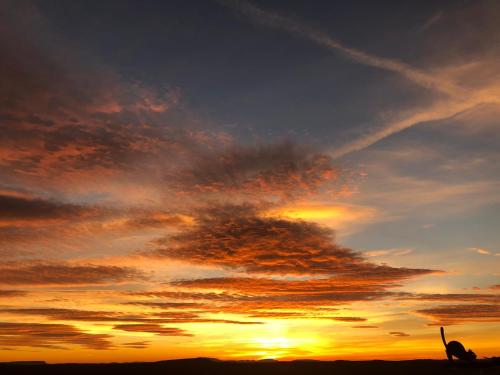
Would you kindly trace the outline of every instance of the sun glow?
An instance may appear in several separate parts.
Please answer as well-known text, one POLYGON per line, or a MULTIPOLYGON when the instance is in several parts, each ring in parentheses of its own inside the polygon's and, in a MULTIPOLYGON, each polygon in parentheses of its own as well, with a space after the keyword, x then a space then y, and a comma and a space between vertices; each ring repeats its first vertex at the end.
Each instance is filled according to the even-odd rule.
POLYGON ((297 206, 288 206, 284 207, 279 210, 274 210, 269 212, 269 216, 283 216, 294 219, 313 220, 320 220, 333 219, 338 218, 346 214, 347 208, 338 206, 320 205, 299 205, 297 206))
POLYGON ((354 228, 364 224, 370 223, 376 217, 380 217, 375 208, 366 206, 341 203, 300 203, 292 205, 288 205, 266 212, 264 216, 273 217, 278 217, 290 219, 312 221, 340 230, 344 233, 352 232, 354 228))

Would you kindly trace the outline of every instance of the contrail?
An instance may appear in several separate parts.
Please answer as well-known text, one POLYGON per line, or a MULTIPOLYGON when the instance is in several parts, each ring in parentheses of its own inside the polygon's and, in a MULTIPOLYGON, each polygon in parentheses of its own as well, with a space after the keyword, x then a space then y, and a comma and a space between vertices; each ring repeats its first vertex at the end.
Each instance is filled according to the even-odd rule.
POLYGON ((493 82, 489 85, 471 92, 467 97, 452 98, 436 103, 424 110, 416 111, 401 119, 386 123, 379 128, 366 135, 343 146, 334 150, 329 154, 334 158, 339 158, 347 154, 364 149, 381 140, 401 131, 426 122, 439 121, 450 119, 484 104, 500 104, 500 86, 498 82, 493 82))
POLYGON ((216 0, 221 4, 232 8, 254 20, 273 28, 282 30, 298 36, 312 41, 331 50, 339 52, 353 61, 361 64, 378 68, 397 73, 403 76, 421 86, 443 92, 451 95, 455 95, 463 91, 451 82, 439 78, 399 61, 374 55, 343 45, 342 43, 323 32, 301 24, 294 20, 262 9, 249 2, 242 0, 216 0))
POLYGON ((394 134, 422 123, 443 120, 452 118, 462 113, 472 109, 485 102, 479 101, 471 100, 466 102, 460 101, 452 101, 438 104, 433 106, 429 109, 414 113, 405 118, 388 123, 366 135, 361 137, 356 140, 338 148, 337 148, 329 154, 335 159, 339 158, 353 152, 362 150, 394 134))
POLYGON ((397 73, 409 80, 423 87, 433 89, 448 94, 449 98, 441 101, 424 110, 414 112, 404 118, 387 123, 365 135, 331 152, 332 157, 339 158, 352 152, 364 149, 381 140, 401 131, 422 123, 447 119, 472 109, 480 104, 491 103, 500 104, 500 93, 495 90, 491 90, 492 86, 470 92, 466 91, 449 80, 429 74, 421 70, 399 61, 370 54, 347 46, 323 32, 302 24, 290 18, 264 10, 245 0, 216 0, 221 4, 234 9, 252 19, 274 29, 282 30, 313 42, 317 44, 340 53, 351 60, 358 63, 397 73))

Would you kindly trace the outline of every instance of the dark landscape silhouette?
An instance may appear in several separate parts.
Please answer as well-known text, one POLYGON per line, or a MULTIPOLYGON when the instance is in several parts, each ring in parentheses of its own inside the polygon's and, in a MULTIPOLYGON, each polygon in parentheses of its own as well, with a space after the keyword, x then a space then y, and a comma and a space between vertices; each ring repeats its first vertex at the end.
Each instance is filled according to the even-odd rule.
POLYGON ((494 374, 500 374, 500 357, 495 357, 476 360, 476 354, 470 350, 466 351, 463 345, 457 341, 446 342, 443 327, 440 327, 441 337, 446 348, 446 355, 449 360, 415 360, 393 361, 377 360, 355 361, 338 360, 332 361, 308 360, 279 361, 271 359, 255 360, 243 360, 225 361, 212 358, 200 358, 182 359, 153 362, 112 363, 98 364, 47 364, 43 361, 23 361, 0 363, 0 374, 70 374, 74 375, 83 374, 153 374, 173 374, 222 375, 229 374, 242 375, 259 373, 259 375, 274 374, 287 374, 291 375, 300 374, 345 374, 354 375, 377 374, 382 373, 386 375, 397 374, 424 374, 428 375, 435 374, 476 374, 479 369, 481 375, 494 374), (456 357, 460 360, 455 362, 452 357, 456 357))
POLYGON ((49 374, 53 375, 66 374, 76 375, 83 374, 97 375, 102 374, 142 374, 146 375, 167 374, 223 375, 230 374, 239 375, 256 374, 263 375, 272 374, 295 375, 304 374, 315 375, 332 374, 341 375, 398 374, 413 375, 452 374, 456 375, 467 374, 476 374, 487 375, 500 374, 500 364, 497 359, 490 359, 478 360, 473 363, 465 362, 459 365, 455 362, 450 364, 447 360, 426 360, 382 361, 378 360, 366 361, 317 361, 311 360, 277 361, 268 360, 262 361, 223 361, 207 358, 194 358, 153 362, 90 364, 41 364, 20 366, 8 365, 0 366, 0 374, 49 374))

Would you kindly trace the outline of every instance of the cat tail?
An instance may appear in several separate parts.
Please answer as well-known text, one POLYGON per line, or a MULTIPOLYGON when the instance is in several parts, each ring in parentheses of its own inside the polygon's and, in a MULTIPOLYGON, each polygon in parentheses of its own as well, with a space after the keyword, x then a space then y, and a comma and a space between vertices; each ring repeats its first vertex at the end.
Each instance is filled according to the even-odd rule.
POLYGON ((442 340, 445 347, 447 347, 447 344, 445 338, 444 332, 444 328, 442 327, 440 327, 440 331, 442 340))

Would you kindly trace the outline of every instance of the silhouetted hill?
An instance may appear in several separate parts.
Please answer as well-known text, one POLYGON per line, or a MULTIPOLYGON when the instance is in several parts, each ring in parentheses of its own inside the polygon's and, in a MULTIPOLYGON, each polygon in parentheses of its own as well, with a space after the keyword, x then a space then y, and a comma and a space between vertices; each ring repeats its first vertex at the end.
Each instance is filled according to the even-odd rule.
POLYGON ((93 364, 40 364, 26 365, 22 367, 13 365, 0 365, 0 374, 48 374, 53 375, 64 374, 77 375, 81 374, 90 375, 110 375, 114 374, 125 375, 131 374, 150 375, 160 374, 164 375, 173 374, 190 375, 283 375, 368 375, 377 374, 390 375, 394 374, 415 375, 430 375, 434 374, 445 375, 479 374, 484 375, 500 375, 500 364, 492 360, 484 360, 478 361, 474 364, 451 364, 446 361, 430 360, 390 361, 280 361, 223 361, 207 358, 196 358, 153 362, 93 364))

